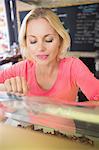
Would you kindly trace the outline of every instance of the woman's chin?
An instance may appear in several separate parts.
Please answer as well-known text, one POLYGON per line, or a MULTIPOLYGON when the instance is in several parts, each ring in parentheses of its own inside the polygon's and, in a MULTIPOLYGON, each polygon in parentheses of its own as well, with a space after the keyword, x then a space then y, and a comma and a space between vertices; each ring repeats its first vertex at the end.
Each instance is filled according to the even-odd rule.
POLYGON ((41 65, 42 64, 48 64, 49 60, 48 62, 48 59, 35 59, 36 62, 41 65))

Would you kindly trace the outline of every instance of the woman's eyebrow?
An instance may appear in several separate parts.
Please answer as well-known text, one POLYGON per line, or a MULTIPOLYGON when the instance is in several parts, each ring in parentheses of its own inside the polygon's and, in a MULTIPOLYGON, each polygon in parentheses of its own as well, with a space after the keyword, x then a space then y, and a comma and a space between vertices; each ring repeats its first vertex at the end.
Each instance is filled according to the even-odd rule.
POLYGON ((56 36, 56 34, 49 34, 45 35, 45 37, 50 36, 56 36))
POLYGON ((37 37, 33 35, 26 35, 26 37, 32 36, 30 37, 37 37))

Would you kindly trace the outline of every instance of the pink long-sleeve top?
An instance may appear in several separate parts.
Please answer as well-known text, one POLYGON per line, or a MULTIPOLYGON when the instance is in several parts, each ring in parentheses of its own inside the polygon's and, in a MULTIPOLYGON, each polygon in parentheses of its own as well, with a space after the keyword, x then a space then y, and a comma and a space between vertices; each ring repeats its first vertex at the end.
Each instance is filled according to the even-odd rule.
POLYGON ((15 64, 9 69, 4 70, 0 71, 0 83, 2 83, 7 79, 13 77, 19 76, 23 76, 27 81, 27 82, 29 89, 28 93, 26 94, 29 96, 46 96, 51 97, 65 101, 74 102, 76 99, 79 88, 81 89, 81 90, 84 94, 89 100, 99 100, 99 80, 94 77, 94 76, 86 66, 80 59, 73 57, 70 57, 63 59, 60 61, 58 75, 56 80, 54 84, 49 90, 45 90, 41 88, 38 84, 36 80, 35 71, 35 63, 31 62, 33 61, 26 60, 19 62, 15 64))

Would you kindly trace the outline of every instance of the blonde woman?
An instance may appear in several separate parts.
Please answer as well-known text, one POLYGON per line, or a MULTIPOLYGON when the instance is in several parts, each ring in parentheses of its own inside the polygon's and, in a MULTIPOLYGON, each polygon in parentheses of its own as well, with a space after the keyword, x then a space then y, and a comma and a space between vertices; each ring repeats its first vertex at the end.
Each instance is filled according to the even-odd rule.
POLYGON ((11 68, 1 71, 0 72, 0 80, 1 86, 0 91, 4 90, 8 92, 18 93, 23 94, 29 96, 45 96, 50 97, 64 101, 72 102, 76 101, 77 94, 79 89, 80 88, 85 95, 89 100, 99 100, 99 80, 95 78, 93 74, 89 70, 78 58, 72 57, 66 57, 66 53, 68 48, 70 48, 70 37, 68 33, 64 28, 57 15, 50 10, 45 8, 36 8, 28 13, 24 19, 20 29, 19 38, 20 47, 24 60, 15 64, 11 68))

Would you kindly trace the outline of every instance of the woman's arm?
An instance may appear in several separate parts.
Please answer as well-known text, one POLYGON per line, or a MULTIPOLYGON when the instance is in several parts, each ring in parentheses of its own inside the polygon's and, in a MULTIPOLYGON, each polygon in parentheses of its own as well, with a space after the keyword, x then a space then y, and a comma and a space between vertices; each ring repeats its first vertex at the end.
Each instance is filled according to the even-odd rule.
POLYGON ((27 84, 26 80, 27 70, 26 71, 27 67, 28 61, 22 61, 20 62, 19 62, 11 66, 10 68, 0 71, 0 91, 4 91, 16 93, 26 93, 28 88, 27 89, 27 84))
POLYGON ((92 74, 86 65, 80 60, 76 58, 75 59, 73 63, 72 71, 72 75, 77 85, 89 100, 99 100, 99 80, 94 77, 94 74, 92 74))

